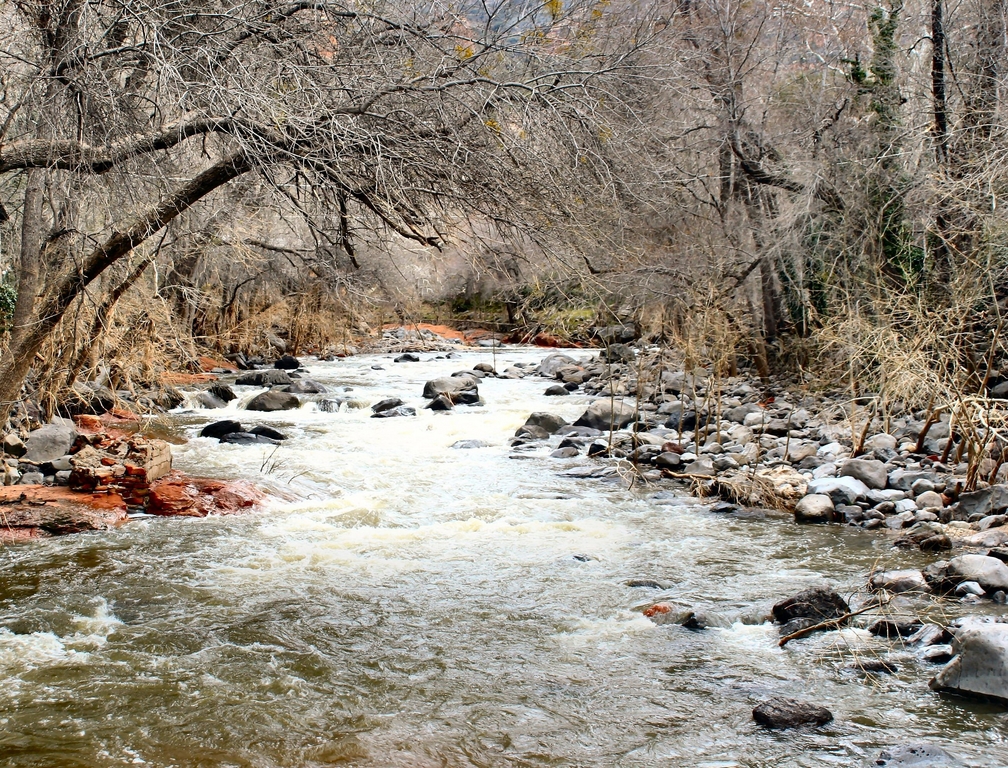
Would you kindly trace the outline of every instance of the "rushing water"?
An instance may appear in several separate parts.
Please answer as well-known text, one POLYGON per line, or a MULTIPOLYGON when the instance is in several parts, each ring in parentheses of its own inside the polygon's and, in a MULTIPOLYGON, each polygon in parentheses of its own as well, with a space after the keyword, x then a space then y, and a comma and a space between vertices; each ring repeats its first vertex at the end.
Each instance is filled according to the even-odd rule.
MULTIPOLYGON (((825 633, 779 648, 777 629, 763 620, 773 601, 824 580, 853 593, 874 564, 922 565, 922 555, 893 551, 883 536, 837 527, 797 527, 778 515, 720 515, 663 487, 561 476, 558 472, 589 460, 553 460, 546 449, 515 455, 506 442, 532 410, 549 410, 572 420, 585 408, 586 397, 545 398, 543 379, 482 381, 486 406, 379 421, 366 409, 324 413, 308 405, 295 412, 255 414, 230 408, 177 415, 192 440, 175 450, 175 466, 199 475, 256 478, 277 494, 265 511, 208 519, 141 519, 118 530, 6 547, 0 568, 0 755, 10 766, 770 766, 865 765, 886 745, 925 740, 944 745, 972 765, 1008 765, 1005 712, 995 708, 936 696, 926 686, 932 671, 911 653, 859 630, 825 633), (836 722, 815 731, 772 733, 753 724, 751 708, 770 695, 795 695, 830 707, 836 722), (227 417, 274 425, 292 438, 279 449, 225 445, 196 436, 202 423, 227 417), (702 632, 651 622, 640 610, 658 600, 708 612, 717 626, 702 632), (896 675, 864 675, 857 660, 879 655, 898 663, 896 675), (657 579, 666 589, 631 588, 626 580, 657 579), (484 440, 486 448, 451 448, 463 439, 484 440)), ((455 359, 395 365, 387 355, 308 365, 312 378, 367 404, 392 395, 420 407, 423 381, 493 359, 489 350, 455 359)), ((539 350, 498 352, 496 364, 539 361, 539 350)))

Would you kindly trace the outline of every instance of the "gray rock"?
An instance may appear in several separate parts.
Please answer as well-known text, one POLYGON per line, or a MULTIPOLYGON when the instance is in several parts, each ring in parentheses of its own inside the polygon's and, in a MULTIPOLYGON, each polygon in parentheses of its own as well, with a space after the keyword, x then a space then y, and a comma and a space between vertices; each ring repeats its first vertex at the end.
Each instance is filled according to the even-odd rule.
POLYGON ((567 355, 560 353, 553 353, 544 358, 540 364, 538 369, 540 375, 549 378, 554 378, 558 370, 562 367, 569 365, 575 365, 576 361, 567 355))
POLYGON ((220 382, 215 382, 205 391, 224 403, 228 403, 238 398, 231 387, 224 383, 220 382))
POLYGON ((386 398, 372 405, 371 409, 373 413, 377 413, 397 407, 403 404, 403 401, 399 398, 386 398))
POLYGON ((867 629, 872 635, 892 639, 899 637, 908 637, 913 635, 921 629, 921 622, 914 620, 902 621, 894 619, 883 618, 875 621, 867 629))
POLYGON ((829 722, 834 718, 829 710, 817 705, 792 699, 778 698, 762 703, 753 709, 753 719, 759 724, 769 728, 792 728, 807 725, 814 725, 819 726, 829 722))
POLYGON ((940 746, 922 743, 887 748, 881 751, 878 756, 870 765, 881 768, 957 768, 963 764, 940 746))
POLYGON ((916 497, 916 504, 918 509, 922 509, 936 508, 940 509, 944 507, 944 500, 940 494, 932 490, 933 491, 925 491, 916 497))
POLYGON ((450 397, 445 394, 439 394, 430 401, 424 408, 436 411, 448 411, 453 410, 453 403, 450 397))
POLYGON ((989 699, 1008 704, 1008 624, 992 623, 988 624, 970 623, 956 633, 952 649, 958 654, 948 665, 938 672, 929 684, 932 690, 979 698, 989 699))
POLYGON ((571 393, 562 385, 557 384, 549 387, 545 390, 544 395, 549 396, 567 396, 571 393))
POLYGON ((824 523, 829 522, 834 518, 835 506, 830 496, 823 494, 809 494, 802 498, 795 507, 795 523, 824 523))
POLYGON ((199 406, 205 409, 218 409, 226 407, 226 403, 208 391, 203 391, 196 394, 194 399, 199 406))
POLYGON ((297 358, 290 355, 282 355, 279 359, 274 362, 274 369, 291 370, 295 370, 301 367, 301 363, 297 358))
POLYGON ((682 472, 689 475, 708 476, 715 476, 715 471, 713 461, 709 458, 703 457, 697 459, 685 466, 682 472))
POLYGON ((251 445, 259 444, 274 445, 279 445, 279 441, 270 438, 266 436, 244 432, 231 432, 221 437, 220 442, 224 444, 251 445))
POLYGON ((995 558, 983 555, 966 554, 950 559, 946 569, 946 580, 956 585, 964 581, 976 581, 987 592, 993 592, 999 590, 1008 590, 1008 565, 995 558))
POLYGON ((976 523, 977 530, 981 531, 985 531, 991 528, 1003 526, 1008 519, 1008 515, 1000 514, 990 515, 983 518, 976 523))
POLYGON ((475 449, 489 447, 489 443, 480 440, 472 439, 465 440, 460 440, 453 443, 450 447, 454 449, 475 449))
POLYGON ((200 437, 207 437, 220 439, 228 434, 243 431, 242 425, 238 422, 233 420, 225 420, 212 423, 205 426, 200 433, 200 437))
POLYGON ((658 455, 655 460, 656 466, 661 469, 679 470, 682 462, 679 454, 672 452, 665 452, 658 455))
POLYGON ((869 492, 868 487, 862 482, 854 477, 844 476, 845 477, 829 478, 829 477, 814 479, 808 483, 807 490, 809 494, 826 494, 832 499, 835 505, 846 504, 852 504, 858 500, 866 498, 869 492))
POLYGON ((241 376, 236 380, 236 385, 263 387, 264 386, 284 386, 292 384, 292 380, 285 370, 274 369, 267 369, 269 370, 252 371, 241 376))
POLYGON ((888 434, 882 433, 873 436, 867 439, 864 444, 864 449, 869 452, 878 450, 883 451, 887 450, 892 451, 896 449, 898 442, 896 437, 888 434))
POLYGON ((438 378, 428 381, 425 385, 422 396, 432 400, 440 395, 445 395, 452 404, 475 404, 479 402, 478 385, 478 379, 471 374, 463 373, 464 374, 438 378))
POLYGON ((542 429, 549 435, 555 434, 564 427, 568 426, 568 422, 559 416, 545 412, 533 412, 528 418, 523 426, 533 427, 538 427, 542 429))
POLYGON ((292 382, 289 386, 285 387, 285 391, 294 394, 324 394, 328 391, 325 386, 309 378, 303 378, 292 382))
POLYGON ((961 544, 968 547, 989 548, 994 548, 1003 546, 1008 543, 1008 532, 1003 529, 991 529, 993 530, 982 531, 962 539, 961 544))
POLYGON ((19 458, 25 455, 27 447, 21 439, 15 433, 9 433, 3 438, 2 447, 3 453, 8 456, 19 458))
POLYGON ((888 481, 888 476, 885 464, 880 461, 872 459, 849 459, 842 464, 840 472, 841 476, 853 477, 862 482, 870 489, 884 489, 888 481))
POLYGON ((579 455, 579 451, 576 447, 570 446, 566 446, 555 450, 549 455, 553 458, 564 459, 573 458, 579 455))
POLYGON ((31 471, 23 473, 20 477, 17 484, 22 485, 39 485, 43 483, 44 477, 42 473, 37 471, 31 471))
POLYGON ((300 400, 294 395, 289 393, 276 390, 272 390, 262 393, 253 398, 245 408, 251 411, 271 412, 294 409, 300 407, 300 400))
POLYGON ((395 358, 394 362, 398 363, 413 362, 420 362, 419 356, 413 353, 407 352, 395 358))
POLYGON ((950 636, 943 628, 935 624, 926 624, 907 639, 909 644, 921 647, 935 645, 947 642, 950 636))
POLYGON ((873 590, 884 590, 895 593, 912 592, 928 592, 932 591, 920 570, 906 569, 904 570, 882 571, 875 572, 871 575, 869 583, 873 590))
POLYGON ((574 422, 574 426, 582 426, 606 431, 620 429, 634 421, 636 413, 634 404, 619 399, 611 400, 607 398, 600 398, 593 402, 583 414, 574 422))
POLYGON ((955 595, 960 596, 972 595, 981 597, 986 594, 984 589, 976 581, 965 581, 956 586, 954 593, 955 595))
POLYGON ((24 460, 34 464, 40 464, 47 463, 60 458, 69 452, 78 434, 76 429, 69 422, 63 423, 58 421, 44 426, 30 433, 26 445, 27 449, 24 455, 24 460))
POLYGON ((629 363, 635 361, 635 353, 633 349, 626 344, 618 343, 614 343, 603 349, 600 355, 600 359, 604 359, 610 362, 618 362, 629 363))
POLYGON ((920 653, 920 657, 924 662, 939 664, 945 664, 952 660, 955 655, 951 644, 936 644, 924 648, 920 653))
POLYGON ((975 514, 983 516, 1000 513, 1008 508, 1008 486, 1003 484, 972 492, 960 494, 958 501, 959 508, 966 519, 975 514))

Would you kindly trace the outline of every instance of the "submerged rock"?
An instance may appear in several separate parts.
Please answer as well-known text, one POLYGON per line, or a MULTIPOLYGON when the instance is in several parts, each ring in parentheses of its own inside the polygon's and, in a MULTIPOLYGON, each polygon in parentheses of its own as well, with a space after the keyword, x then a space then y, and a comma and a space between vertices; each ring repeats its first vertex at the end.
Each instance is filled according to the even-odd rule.
POLYGON ((214 438, 219 439, 230 433, 239 432, 243 431, 242 425, 238 421, 230 420, 222 420, 207 425, 200 431, 200 437, 214 438))
POLYGON ((769 728, 792 728, 807 725, 821 726, 833 720, 833 714, 826 708, 810 703, 788 698, 776 698, 758 705, 752 712, 753 719, 758 723, 769 728))
POLYGON ((882 750, 871 765, 880 768, 957 768, 963 764, 940 746, 929 744, 910 744, 901 746, 891 747, 882 750))

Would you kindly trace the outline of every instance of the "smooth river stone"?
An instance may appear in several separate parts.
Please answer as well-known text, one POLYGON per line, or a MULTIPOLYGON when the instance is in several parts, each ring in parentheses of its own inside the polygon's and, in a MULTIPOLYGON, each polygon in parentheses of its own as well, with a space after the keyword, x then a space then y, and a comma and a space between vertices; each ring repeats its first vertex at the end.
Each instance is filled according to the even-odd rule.
POLYGON ((958 654, 928 683, 932 690, 974 697, 992 699, 1008 705, 1008 624, 971 624, 959 631, 953 642, 953 649, 958 654))

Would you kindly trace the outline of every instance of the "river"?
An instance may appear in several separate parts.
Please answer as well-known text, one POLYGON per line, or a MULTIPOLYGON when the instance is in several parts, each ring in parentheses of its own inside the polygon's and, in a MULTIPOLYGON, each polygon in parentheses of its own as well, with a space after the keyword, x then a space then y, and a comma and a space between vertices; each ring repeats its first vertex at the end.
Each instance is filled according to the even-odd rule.
MULTIPOLYGON (((855 629, 825 633, 778 648, 778 629, 763 621, 772 603, 807 586, 828 582, 847 594, 860 588, 873 565, 922 566, 925 555, 892 550, 885 536, 838 526, 797 526, 780 514, 714 514, 708 505, 660 486, 558 474, 589 459, 551 459, 546 448, 515 455, 507 442, 531 411, 548 410, 573 421, 589 399, 544 397, 544 379, 484 380, 479 387, 487 405, 440 413, 419 409, 424 380, 483 363, 539 362, 543 350, 462 352, 461 358, 396 364, 389 355, 306 363, 312 378, 366 404, 395 395, 418 407, 416 418, 371 419, 368 408, 322 413, 312 405, 277 414, 202 410, 173 416, 192 440, 174 449, 176 467, 205 476, 257 479, 275 495, 264 510, 246 515, 199 519, 142 518, 116 530, 5 547, 0 560, 0 758, 9 766, 558 766, 806 766, 868 764, 884 746, 924 740, 945 746, 971 765, 1008 765, 1007 720, 1002 709, 936 696, 926 686, 935 668, 918 662, 913 652, 855 629), (772 694, 804 698, 832 709, 836 721, 818 730, 774 733, 752 722, 751 708, 772 694), (226 417, 277 427, 291 437, 280 449, 225 445, 196 436, 203 423, 226 417), (659 600, 710 613, 716 626, 699 632, 646 619, 641 609, 659 600), (878 656, 897 662, 895 675, 864 675, 856 662, 878 656), (630 587, 629 579, 656 579, 664 589, 630 587), (452 448, 465 439, 484 440, 486 448, 452 448)), ((258 390, 240 388, 243 402, 258 390)), ((955 612, 955 603, 929 610, 955 612)))

